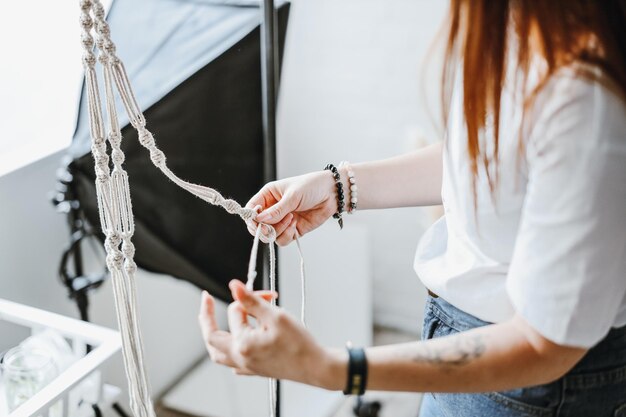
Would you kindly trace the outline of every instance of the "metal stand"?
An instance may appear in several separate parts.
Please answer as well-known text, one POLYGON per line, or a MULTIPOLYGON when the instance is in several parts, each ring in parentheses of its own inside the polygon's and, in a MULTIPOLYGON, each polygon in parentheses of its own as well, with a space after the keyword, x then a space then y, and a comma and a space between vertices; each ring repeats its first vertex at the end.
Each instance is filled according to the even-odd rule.
MULTIPOLYGON (((261 48, 261 60, 262 94, 263 101, 262 105, 264 166, 264 183, 274 181, 277 177, 276 154, 276 106, 278 94, 279 67, 278 52, 278 39, 276 27, 277 15, 273 0, 262 0, 261 5, 261 26, 260 30, 261 48)), ((264 287, 268 289, 269 266, 267 261, 268 257, 264 255, 264 287)), ((280 417, 280 394, 281 390, 280 381, 277 381, 277 398, 275 416, 280 417)), ((278 274, 276 274, 276 291, 279 291, 278 274)))
POLYGON ((99 272, 87 274, 84 267, 82 245, 88 242, 93 244, 93 248, 97 251, 100 245, 96 243, 94 233, 85 218, 78 200, 73 179, 75 171, 70 157, 66 156, 63 161, 63 165, 57 171, 57 180, 56 189, 50 195, 53 204, 58 212, 67 215, 68 224, 70 231, 70 242, 63 253, 59 268, 59 275, 68 292, 69 297, 75 301, 82 321, 89 321, 88 309, 89 305, 89 292, 101 286, 108 276, 105 264, 99 272))

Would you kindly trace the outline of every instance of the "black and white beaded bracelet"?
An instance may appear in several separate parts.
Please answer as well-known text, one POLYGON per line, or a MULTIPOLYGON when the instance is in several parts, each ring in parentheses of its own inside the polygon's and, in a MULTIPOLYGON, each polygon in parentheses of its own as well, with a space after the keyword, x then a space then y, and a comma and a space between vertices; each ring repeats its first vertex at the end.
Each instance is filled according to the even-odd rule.
POLYGON ((333 218, 337 219, 341 230, 343 227, 343 222, 342 215, 344 211, 345 205, 345 199, 343 187, 340 174, 336 166, 332 164, 327 164, 324 170, 329 170, 332 174, 336 185, 337 191, 337 198, 338 204, 337 213, 333 214, 333 218))

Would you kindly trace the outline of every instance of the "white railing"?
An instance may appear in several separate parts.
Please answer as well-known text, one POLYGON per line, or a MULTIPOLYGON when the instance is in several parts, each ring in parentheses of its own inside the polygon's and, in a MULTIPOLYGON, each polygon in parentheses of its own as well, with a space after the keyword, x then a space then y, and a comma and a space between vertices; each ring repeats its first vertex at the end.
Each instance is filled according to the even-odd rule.
MULTIPOLYGON (((36 416, 49 417, 51 408, 55 406, 55 413, 60 400, 62 407, 62 417, 68 417, 69 401, 70 392, 79 384, 87 378, 97 373, 107 360, 120 350, 121 342, 118 332, 90 323, 8 301, 0 299, 0 320, 14 323, 31 329, 32 334, 36 334, 45 329, 53 329, 72 342, 73 351, 81 357, 43 389, 12 412, 8 417, 27 417, 36 416), (87 345, 92 346, 92 350, 85 355, 87 345)), ((103 396, 104 386, 101 378, 98 378, 98 385, 96 403, 100 402, 103 396)))

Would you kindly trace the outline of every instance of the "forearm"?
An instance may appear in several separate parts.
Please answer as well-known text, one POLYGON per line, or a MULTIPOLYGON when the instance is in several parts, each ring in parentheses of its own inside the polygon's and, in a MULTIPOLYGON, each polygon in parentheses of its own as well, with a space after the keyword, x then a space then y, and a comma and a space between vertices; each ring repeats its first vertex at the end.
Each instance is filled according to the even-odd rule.
POLYGON ((384 160, 354 164, 352 167, 356 177, 358 188, 358 209, 374 209, 415 206, 441 205, 442 163, 442 143, 437 143, 413 152, 384 160))
MULTIPOLYGON (((368 389, 377 390, 425 392, 470 392, 499 391, 519 387, 536 385, 555 380, 569 370, 584 355, 584 350, 553 345, 547 349, 543 343, 536 344, 520 326, 518 322, 510 321, 505 323, 488 326, 445 337, 427 341, 377 347, 367 349, 368 371, 368 389)), ((335 351, 334 355, 335 365, 328 374, 327 389, 342 389, 345 384, 345 353, 335 351)))

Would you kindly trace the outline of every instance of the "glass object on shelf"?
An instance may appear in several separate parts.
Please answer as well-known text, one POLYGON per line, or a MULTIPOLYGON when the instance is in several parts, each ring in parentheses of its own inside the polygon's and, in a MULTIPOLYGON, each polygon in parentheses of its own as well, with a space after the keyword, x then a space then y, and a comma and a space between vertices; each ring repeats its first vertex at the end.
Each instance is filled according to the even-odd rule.
POLYGON ((14 410, 37 393, 49 383, 58 376, 58 370, 52 355, 47 350, 27 348, 19 346, 8 351, 4 356, 2 363, 3 378, 9 412, 14 410))

